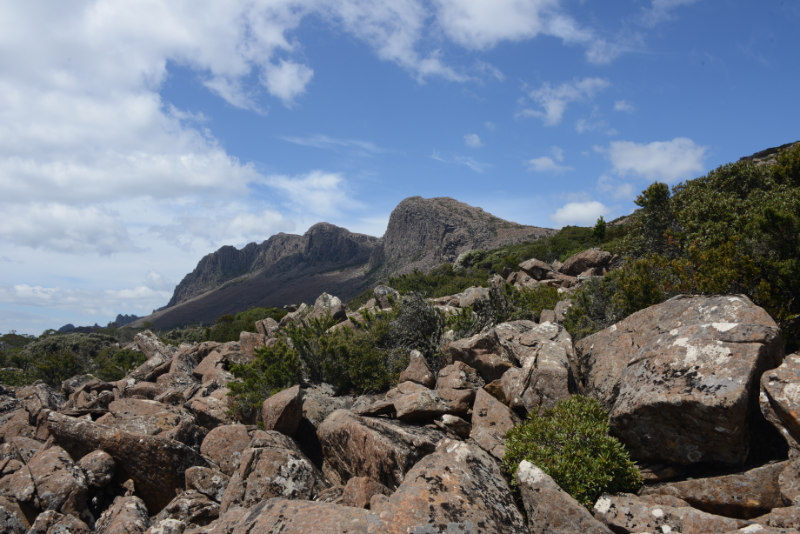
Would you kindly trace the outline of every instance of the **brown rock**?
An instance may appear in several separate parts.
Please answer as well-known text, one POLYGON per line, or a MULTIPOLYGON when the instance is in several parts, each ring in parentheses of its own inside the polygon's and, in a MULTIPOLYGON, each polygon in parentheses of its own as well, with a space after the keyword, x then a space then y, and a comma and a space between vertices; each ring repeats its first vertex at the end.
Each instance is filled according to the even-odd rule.
POLYGON ((391 490, 385 486, 367 477, 352 477, 344 487, 340 500, 340 504, 361 508, 369 509, 371 500, 374 495, 391 495, 391 490))
POLYGON ((157 512, 174 497, 176 489, 182 489, 184 484, 184 473, 187 468, 196 465, 205 466, 206 462, 202 457, 185 444, 158 436, 135 434, 97 424, 83 419, 78 419, 51 412, 48 419, 48 427, 55 440, 76 458, 98 449, 104 450, 113 457, 122 472, 134 480, 137 489, 153 511, 157 512))
POLYGON ((135 496, 125 496, 116 498, 111 506, 100 516, 95 525, 95 532, 98 534, 115 534, 119 533, 132 534, 144 534, 150 525, 150 520, 147 509, 144 502, 139 498, 135 496))
POLYGON ((266 318, 256 322, 256 328, 259 334, 266 337, 270 337, 274 335, 277 330, 279 329, 279 325, 277 321, 270 317, 266 318))
POLYGON ((229 476, 233 475, 238 469, 243 451, 250 445, 251 437, 246 426, 241 424, 232 424, 218 427, 209 432, 201 445, 200 452, 218 466, 223 473, 229 476))
POLYGON ((25 534, 30 526, 29 522, 19 505, 14 499, 0 496, 0 531, 10 534, 25 534))
POLYGON ((481 287, 470 287, 461 292, 458 297, 458 308, 465 308, 473 306, 477 302, 488 298, 490 293, 489 288, 481 287))
POLYGON ((233 473, 221 501, 221 511, 225 512, 232 506, 240 506, 249 507, 263 500, 275 497, 312 500, 326 485, 323 475, 300 450, 291 438, 274 431, 256 431, 248 448, 243 451, 241 462, 237 471, 233 473))
POLYGON ((485 382, 474 368, 460 361, 456 361, 452 364, 446 366, 440 370, 437 379, 436 390, 440 398, 446 402, 451 413, 465 416, 471 408, 474 400, 476 390, 482 388, 485 382))
POLYGON ((74 516, 69 514, 65 515, 53 510, 47 510, 38 516, 26 534, 53 534, 58 533, 81 534, 89 534, 91 531, 87 524, 74 516))
POLYGON ((607 267, 611 263, 612 255, 610 252, 600 250, 596 248, 591 248, 576 254, 566 260, 559 270, 561 273, 573 276, 576 276, 590 269, 603 268, 607 267))
POLYGON ((547 278, 549 273, 553 272, 553 267, 547 263, 534 258, 532 258, 519 264, 519 268, 534 279, 537 280, 543 280, 547 278))
POLYGON ((163 344, 154 333, 148 330, 137 334, 134 339, 135 346, 148 358, 145 362, 129 373, 126 378, 136 381, 152 382, 161 374, 168 372, 174 355, 177 349, 175 347, 163 344))
POLYGON ((436 426, 462 439, 465 439, 469 437, 471 430, 471 424, 465 420, 457 416, 450 414, 446 414, 441 417, 441 419, 433 422, 437 425, 436 426))
POLYGON ((77 464, 84 472, 86 476, 87 485, 99 488, 105 487, 113 478, 115 473, 116 463, 111 455, 101 450, 96 450, 82 457, 77 464))
POLYGON ((221 515, 219 519, 201 530, 187 530, 185 534, 241 534, 276 532, 307 533, 343 533, 376 532, 380 523, 375 514, 363 509, 329 503, 273 498, 258 503, 250 508, 235 507, 221 515))
POLYGON ((610 407, 611 431, 626 444, 634 458, 645 460, 687 464, 706 461, 736 464, 744 461, 749 451, 749 433, 752 413, 756 411, 756 380, 764 370, 776 366, 782 356, 782 344, 778 327, 765 311, 743 296, 693 297, 681 296, 633 314, 616 325, 581 340, 575 345, 581 364, 586 391, 610 407))
POLYGON ((339 298, 323 292, 316 300, 314 305, 306 317, 309 319, 320 319, 324 317, 329 317, 338 323, 347 319, 347 315, 345 306, 339 298))
POLYGON ((222 498, 230 480, 229 476, 216 469, 205 467, 191 467, 185 472, 186 486, 187 490, 194 490, 208 497, 218 503, 221 502, 222 498))
POLYGON ((446 439, 437 446, 435 452, 421 459, 407 474, 404 481, 390 497, 382 499, 372 499, 371 508, 384 524, 375 530, 384 530, 388 532, 441 532, 522 533, 527 532, 523 518, 516 506, 512 495, 501 470, 493 458, 475 445, 446 439))
POLYGON ((778 484, 782 501, 787 506, 800 506, 800 458, 793 458, 781 472, 778 478, 778 484))
POLYGON ((177 496, 154 518, 153 523, 158 524, 167 519, 171 519, 179 521, 187 527, 205 526, 219 517, 220 505, 203 494, 193 490, 187 490, 177 496))
POLYGON ((514 363, 498 340, 494 329, 487 332, 478 334, 469 338, 459 339, 446 344, 443 351, 449 362, 461 361, 476 369, 485 381, 490 382, 500 377, 508 368, 512 367, 514 363))
POLYGON ((302 396, 299 384, 272 395, 262 403, 262 418, 264 430, 274 430, 290 436, 294 435, 302 417, 302 396))
POLYGON ((767 513, 773 508, 783 505, 777 478, 787 466, 788 462, 781 462, 753 469, 741 474, 702 478, 664 484, 645 488, 640 494, 645 495, 658 494, 669 495, 679 498, 695 508, 709 513, 745 519, 752 518, 767 513))
POLYGON ((333 387, 328 384, 318 384, 310 387, 304 390, 302 411, 303 417, 316 427, 331 413, 338 409, 348 409, 353 406, 354 396, 337 396, 333 387))
POLYGON ((244 331, 240 332, 239 342, 240 350, 244 357, 244 361, 239 363, 247 363, 253 360, 255 354, 255 350, 265 346, 267 339, 265 335, 258 333, 244 331))
POLYGON ((355 476, 366 476, 391 488, 397 487, 406 472, 422 457, 433 451, 442 434, 437 431, 426 428, 413 426, 394 421, 359 416, 345 410, 336 410, 317 429, 325 460, 345 481, 355 476))
POLYGON ((800 530, 800 506, 789 506, 787 507, 775 508, 768 513, 755 519, 759 524, 764 525, 778 529, 789 529, 800 530))
POLYGON ((500 379, 500 384, 504 397, 512 408, 523 413, 540 411, 553 408, 559 401, 567 398, 576 391, 576 374, 571 336, 561 325, 550 322, 537 324, 530 321, 515 321, 498 325, 495 330, 503 345, 509 349, 521 366, 507 370, 500 379))
POLYGON ((206 432, 196 426, 194 416, 179 407, 168 405, 152 400, 127 398, 116 400, 109 404, 109 413, 98 419, 97 424, 113 427, 126 432, 155 436, 159 435, 192 445, 200 443, 206 432))
POLYGON ((783 434, 789 444, 796 449, 800 449, 800 399, 800 354, 795 353, 787 356, 780 366, 764 373, 761 378, 761 386, 763 394, 766 398, 766 402, 762 402, 762 411, 767 419, 783 434))
MULTIPOLYGON (((27 464, 27 469, 22 469, 9 477, 21 476, 25 478, 23 484, 27 483, 28 476, 32 481, 35 489, 33 494, 27 502, 35 502, 41 510, 53 510, 78 516, 85 512, 88 489, 86 479, 82 470, 76 466, 65 450, 60 447, 55 446, 48 449, 43 449, 36 453, 27 464)), ((27 501, 14 495, 21 502, 27 501)))
POLYGON ((594 518, 588 510, 567 493, 548 475, 536 466, 527 461, 521 461, 517 471, 516 480, 527 515, 527 522, 530 533, 550 533, 555 534, 564 533, 611 534, 611 530, 594 518))
POLYGON ((438 396, 437 392, 417 383, 408 381, 400 383, 397 387, 387 392, 386 401, 392 403, 397 418, 405 422, 428 423, 445 413, 449 412, 449 405, 438 396))
POLYGON ((519 418, 505 405, 482 389, 477 392, 473 408, 472 425, 470 436, 475 443, 498 459, 503 459, 505 452, 505 435, 514 425, 520 422, 519 418))
POLYGON ((226 369, 227 359, 229 354, 238 350, 238 342, 234 348, 229 344, 221 345, 207 355, 197 366, 192 373, 199 378, 203 386, 207 386, 214 385, 223 387, 234 378, 226 369))
POLYGON ((704 533, 733 531, 748 525, 747 521, 710 514, 690 507, 676 507, 654 503, 630 494, 602 495, 595 504, 593 512, 595 517, 607 525, 615 532, 689 532, 704 533))
POLYGON ((210 430, 222 425, 230 424, 234 420, 230 414, 231 400, 228 394, 229 390, 225 387, 219 388, 212 386, 199 389, 185 406, 195 417, 198 425, 210 430))
POLYGON ((435 384, 436 380, 434 375, 431 371, 423 355, 417 350, 412 350, 409 357, 409 363, 406 369, 400 375, 398 381, 401 383, 407 381, 415 382, 429 388, 433 388, 435 384))

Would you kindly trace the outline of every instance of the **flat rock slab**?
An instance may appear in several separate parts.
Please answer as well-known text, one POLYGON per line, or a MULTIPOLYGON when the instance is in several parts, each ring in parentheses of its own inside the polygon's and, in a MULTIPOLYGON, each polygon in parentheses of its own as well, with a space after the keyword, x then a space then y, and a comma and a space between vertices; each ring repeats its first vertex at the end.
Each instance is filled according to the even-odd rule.
POLYGON ((796 449, 800 449, 800 396, 800 354, 795 353, 787 356, 780 366, 763 374, 761 380, 761 386, 767 402, 762 404, 762 410, 769 421, 788 437, 787 441, 796 449))
POLYGON ((630 494, 604 495, 594 504, 594 516, 607 525, 616 533, 665 532, 708 533, 733 531, 752 524, 748 521, 709 514, 688 506, 681 507, 671 506, 653 502, 630 494))
POLYGON ((779 506, 784 506, 779 485, 779 476, 789 466, 789 462, 780 462, 749 470, 744 473, 674 482, 644 488, 640 493, 644 495, 670 495, 681 499, 697 509, 714 514, 745 519, 760 516, 779 506))
POLYGON ((641 460, 686 464, 701 462, 743 463, 749 451, 749 431, 756 402, 756 382, 764 370, 778 366, 782 357, 782 341, 778 327, 765 311, 743 296, 679 296, 631 315, 623 321, 575 343, 586 391, 609 407, 611 431, 624 442, 634 457, 641 460))

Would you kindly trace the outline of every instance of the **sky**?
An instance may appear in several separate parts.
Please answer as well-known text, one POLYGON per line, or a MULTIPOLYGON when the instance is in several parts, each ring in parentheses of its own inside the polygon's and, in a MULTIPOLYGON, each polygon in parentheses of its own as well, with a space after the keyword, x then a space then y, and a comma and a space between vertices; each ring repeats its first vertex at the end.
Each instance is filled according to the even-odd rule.
POLYGON ((138 0, 0 1, 0 332, 39 333, 66 324, 107 324, 119 313, 145 315, 167 303, 176 284, 207 254, 222 246, 261 242, 278 232, 303 234, 314 222, 327 221, 361 233, 382 236, 392 209, 406 196, 452 197, 518 223, 557 228, 572 224, 588 226, 632 212, 636 196, 654 180, 674 185, 757 151, 800 139, 800 2, 789 0, 388 0, 138 0))

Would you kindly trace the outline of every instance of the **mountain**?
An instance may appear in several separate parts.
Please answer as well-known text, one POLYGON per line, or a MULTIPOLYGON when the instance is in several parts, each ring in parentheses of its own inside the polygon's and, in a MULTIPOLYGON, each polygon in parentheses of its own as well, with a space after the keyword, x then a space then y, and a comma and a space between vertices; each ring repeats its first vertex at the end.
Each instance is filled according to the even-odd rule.
POLYGON ((169 328, 186 324, 213 323, 219 316, 258 306, 277 306, 313 300, 324 290, 346 300, 386 277, 415 269, 428 270, 445 262, 453 262, 461 252, 476 249, 493 248, 508 244, 534 240, 553 234, 553 230, 509 222, 477 208, 450 198, 431 198, 412 197, 404 200, 393 210, 384 236, 380 238, 355 233, 328 223, 317 223, 302 236, 280 233, 259 244, 251 243, 240 249, 227 245, 201 259, 196 268, 179 283, 166 307, 131 324, 139 327, 147 321, 157 328, 169 328))

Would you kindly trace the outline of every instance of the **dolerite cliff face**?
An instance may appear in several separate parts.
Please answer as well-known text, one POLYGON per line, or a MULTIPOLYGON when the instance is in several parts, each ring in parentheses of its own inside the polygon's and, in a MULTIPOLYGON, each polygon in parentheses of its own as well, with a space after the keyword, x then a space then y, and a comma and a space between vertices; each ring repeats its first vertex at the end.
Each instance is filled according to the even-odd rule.
POLYGON ((508 244, 534 240, 553 234, 553 230, 518 224, 501 219, 482 210, 450 198, 425 199, 420 197, 412 197, 404 200, 393 210, 383 241, 383 270, 391 274, 408 272, 414 269, 428 270, 446 262, 453 262, 460 253, 475 249, 494 248, 508 244))
POLYGON ((308 274, 318 271, 364 264, 381 242, 378 238, 361 234, 352 233, 345 229, 326 223, 319 223, 311 227, 303 236, 280 233, 259 244, 251 243, 241 249, 226 245, 201 259, 196 268, 181 281, 167 306, 170 307, 214 289, 236 278, 262 272, 266 275, 278 275, 298 268, 308 274))
POLYGON ((521 225, 498 218, 480 209, 449 198, 424 199, 420 197, 411 197, 401 202, 392 213, 384 237, 378 238, 352 232, 327 223, 315 224, 303 236, 280 233, 259 244, 251 243, 241 249, 225 246, 201 259, 196 268, 180 282, 167 306, 150 316, 139 320, 135 327, 148 322, 158 328, 169 328, 186 324, 211 323, 223 314, 234 313, 255 306, 278 306, 306 301, 311 302, 323 291, 347 300, 382 278, 416 269, 429 270, 445 262, 452 262, 460 253, 471 250, 493 248, 508 244, 534 240, 553 234, 554 230, 521 225))

